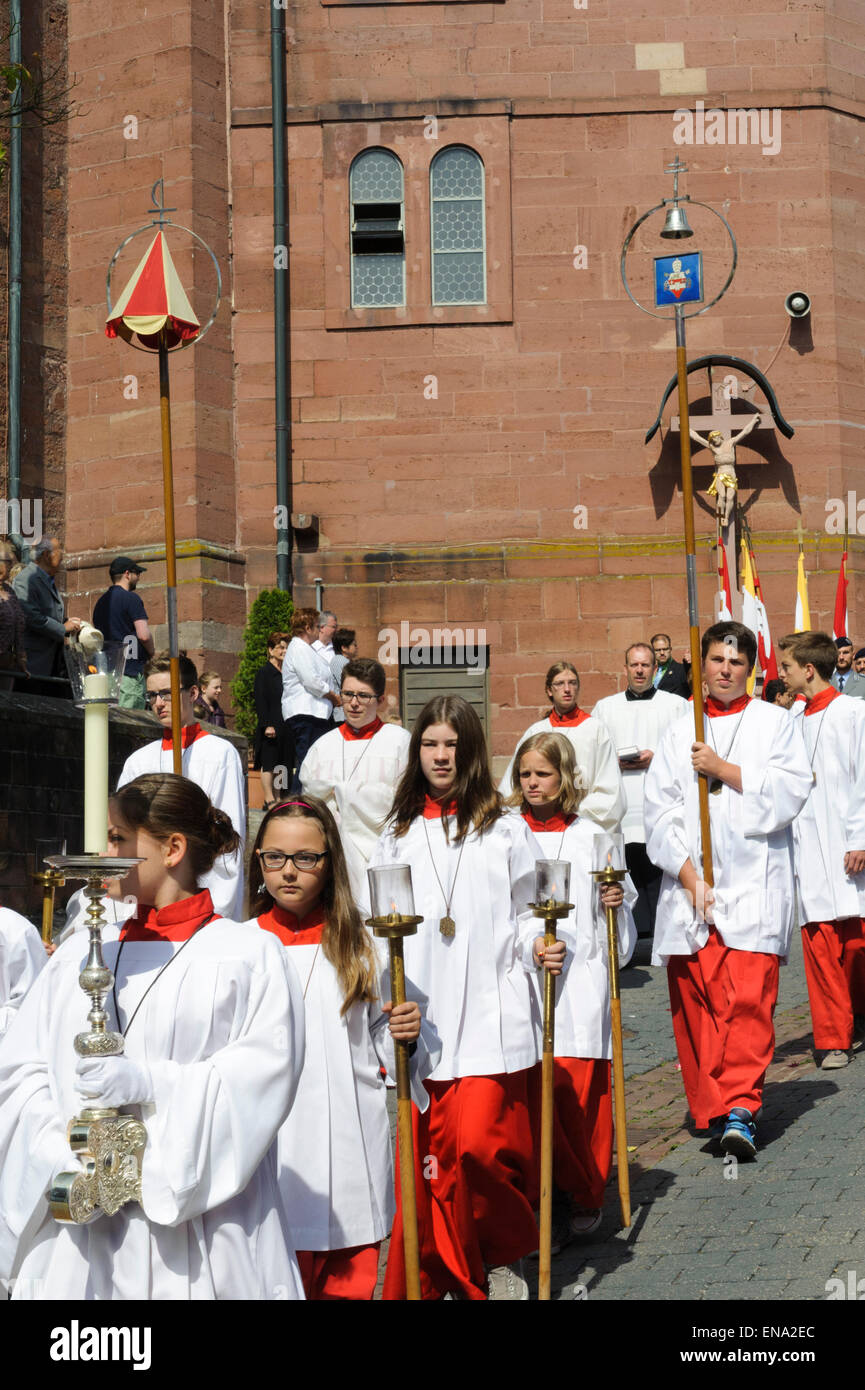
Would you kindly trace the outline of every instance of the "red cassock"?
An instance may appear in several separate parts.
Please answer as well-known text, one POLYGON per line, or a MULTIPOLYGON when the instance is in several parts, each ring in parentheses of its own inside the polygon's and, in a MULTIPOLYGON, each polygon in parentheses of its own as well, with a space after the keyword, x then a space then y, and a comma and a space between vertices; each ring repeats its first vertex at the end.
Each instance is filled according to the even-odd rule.
POLYGON ((847 1050, 851 1046, 855 1014, 865 1013, 865 926, 859 916, 830 922, 812 922, 802 928, 804 962, 813 1026, 815 1048, 819 1050, 847 1050))
POLYGON ((671 956, 667 965, 673 1027, 687 1099, 695 1125, 702 1129, 734 1107, 743 1107, 755 1114, 761 1108, 763 1080, 774 1051, 773 1015, 778 992, 779 958, 774 954, 727 949, 713 927, 706 944, 696 954, 671 956))
POLYGON ((330 1251, 297 1251, 297 1257, 307 1301, 368 1301, 373 1299, 377 1280, 380 1242, 354 1248, 330 1251))
MULTIPOLYGON (((602 1058, 556 1057, 554 1063, 554 1106, 553 1173, 555 1187, 568 1194, 574 1203, 589 1210, 601 1209, 612 1166, 613 1125, 610 1061, 602 1058)), ((530 1075, 530 1103, 534 1133, 540 1136, 541 1096, 541 1070, 539 1066, 530 1075)))
MULTIPOLYGON (((431 1098, 425 1116, 412 1107, 422 1298, 433 1301, 450 1292, 468 1300, 486 1300, 486 1269, 514 1262, 537 1246, 537 1227, 532 1204, 537 1184, 529 1103, 529 1070, 493 1076, 472 1076, 440 1082, 424 1082, 431 1098)), ((383 1296, 390 1301, 406 1298, 401 1192, 397 1173, 397 1212, 392 1232, 383 1296)))

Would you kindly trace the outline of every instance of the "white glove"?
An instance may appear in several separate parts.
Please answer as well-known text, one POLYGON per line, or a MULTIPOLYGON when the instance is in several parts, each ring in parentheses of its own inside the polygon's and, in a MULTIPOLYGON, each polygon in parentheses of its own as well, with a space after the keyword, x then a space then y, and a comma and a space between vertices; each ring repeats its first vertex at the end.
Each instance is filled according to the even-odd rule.
POLYGON ((117 1108, 126 1105, 152 1101, 154 1097, 152 1076, 147 1065, 134 1062, 124 1056, 112 1056, 104 1058, 84 1057, 78 1059, 76 1067, 76 1090, 85 1101, 97 1103, 98 1107, 117 1108))

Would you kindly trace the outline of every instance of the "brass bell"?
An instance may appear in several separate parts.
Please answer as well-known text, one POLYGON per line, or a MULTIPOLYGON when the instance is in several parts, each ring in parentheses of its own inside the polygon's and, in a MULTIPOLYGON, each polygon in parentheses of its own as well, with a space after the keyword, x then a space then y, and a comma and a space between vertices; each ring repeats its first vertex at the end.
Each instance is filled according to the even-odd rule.
POLYGON ((676 240, 690 238, 694 233, 688 223, 685 211, 676 202, 668 209, 663 229, 660 233, 661 238, 676 240))

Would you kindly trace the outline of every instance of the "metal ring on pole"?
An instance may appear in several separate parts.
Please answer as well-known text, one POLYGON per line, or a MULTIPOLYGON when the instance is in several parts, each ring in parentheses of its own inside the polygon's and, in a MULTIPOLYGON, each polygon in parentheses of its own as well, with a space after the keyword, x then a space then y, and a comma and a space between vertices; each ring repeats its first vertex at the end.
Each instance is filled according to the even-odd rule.
POLYGON ((707 204, 682 198, 683 202, 687 201, 689 207, 703 207, 721 221, 730 239, 732 247, 732 264, 726 280, 720 291, 711 301, 689 313, 685 313, 683 306, 671 306, 674 311, 672 315, 647 308, 633 294, 628 283, 625 268, 627 252, 634 235, 642 224, 653 214, 664 209, 672 200, 668 199, 650 209, 640 217, 630 230, 623 245, 620 263, 620 274, 626 292, 631 300, 644 313, 672 323, 677 316, 683 318, 695 317, 707 311, 717 303, 730 286, 737 267, 737 243, 733 232, 723 215, 707 204))
MULTIPOLYGON (((214 322, 220 306, 222 286, 220 266, 214 252, 200 236, 190 229, 169 219, 154 219, 135 230, 120 243, 109 264, 106 279, 106 294, 109 319, 112 314, 111 291, 111 276, 114 265, 124 249, 134 238, 154 227, 161 228, 170 226, 185 232, 197 241, 209 255, 215 268, 217 281, 215 302, 212 313, 198 334, 192 339, 182 340, 173 348, 167 350, 172 352, 181 350, 186 347, 199 344, 214 322)), ((129 339, 128 344, 137 350, 153 353, 156 349, 147 348, 135 343, 129 339)))

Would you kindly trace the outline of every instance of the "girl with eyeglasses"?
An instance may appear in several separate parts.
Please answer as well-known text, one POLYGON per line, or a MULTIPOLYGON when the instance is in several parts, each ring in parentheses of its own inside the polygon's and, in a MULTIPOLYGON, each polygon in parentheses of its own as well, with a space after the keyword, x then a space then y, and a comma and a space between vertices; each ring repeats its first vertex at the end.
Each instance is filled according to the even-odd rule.
POLYGON ((384 951, 367 932, 352 895, 336 823, 324 804, 311 796, 278 804, 263 819, 254 847, 249 871, 252 921, 282 942, 298 975, 305 1003, 307 1038, 306 1060, 294 1106, 278 1137, 280 1192, 297 1245, 299 1262, 308 1299, 327 1301, 371 1300, 376 1286, 380 1243, 390 1231, 394 1213, 390 1137, 382 1065, 394 1076, 393 1038, 416 1045, 412 1061, 413 1089, 421 1105, 427 1097, 420 1082, 438 1060, 438 1050, 415 1001, 395 1007, 386 1001, 389 988, 384 951))
POLYGON ((171 774, 148 774, 123 787, 109 803, 109 855, 140 860, 111 890, 136 896, 138 910, 119 932, 107 931, 103 954, 115 981, 105 1000, 109 1028, 125 1035, 124 1055, 76 1059, 72 1040, 85 1024, 86 1004, 77 983, 88 949, 77 934, 62 945, 30 990, 0 1050, 0 1280, 13 1279, 13 1298, 126 1300, 303 1299, 292 1237, 277 1189, 276 1136, 293 1102, 304 1054, 303 1007, 295 975, 273 938, 217 916, 202 880, 217 854, 237 848, 238 838, 229 818, 191 780, 171 774), (60 1172, 75 1172, 80 1164, 68 1145, 67 1124, 84 1106, 131 1109, 146 1125, 141 1202, 128 1202, 110 1217, 100 1211, 85 1224, 60 1224, 52 1217, 45 1193, 60 1172))

